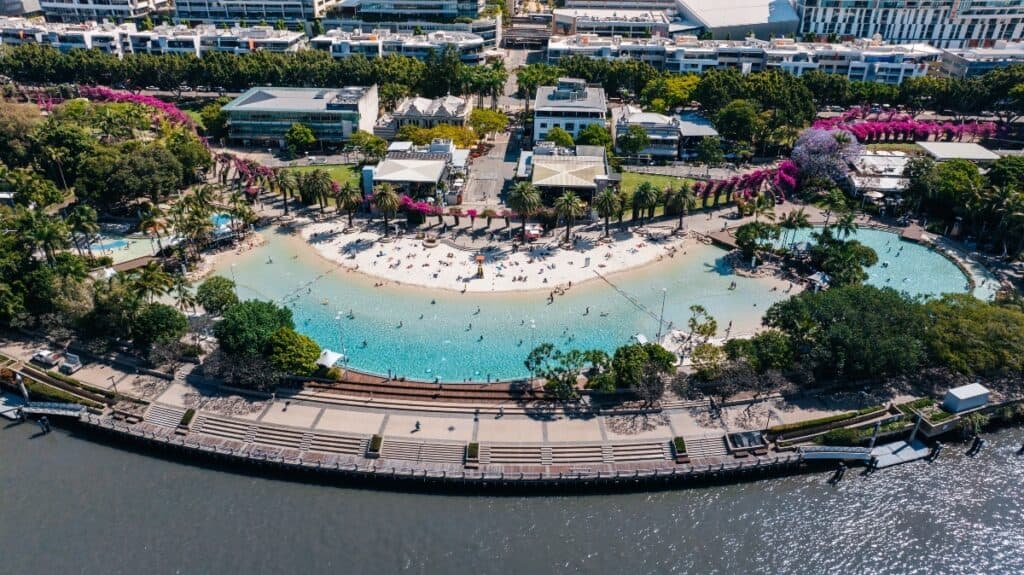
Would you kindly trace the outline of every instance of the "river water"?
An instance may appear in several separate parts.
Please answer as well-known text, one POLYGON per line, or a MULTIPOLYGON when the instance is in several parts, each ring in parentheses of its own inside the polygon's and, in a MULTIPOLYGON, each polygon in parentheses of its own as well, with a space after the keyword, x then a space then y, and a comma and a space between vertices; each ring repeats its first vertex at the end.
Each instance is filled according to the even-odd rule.
POLYGON ((966 458, 962 444, 949 446, 936 464, 914 463, 864 477, 854 468, 838 486, 830 486, 822 473, 728 485, 646 493, 532 497, 459 496, 387 492, 306 484, 225 472, 152 457, 73 436, 63 430, 36 438, 34 425, 0 429, 0 564, 4 573, 158 574, 359 573, 822 573, 963 574, 1024 572, 1024 507, 1020 495, 1024 458, 1015 454, 1024 436, 1019 430, 994 433, 978 458, 966 458))

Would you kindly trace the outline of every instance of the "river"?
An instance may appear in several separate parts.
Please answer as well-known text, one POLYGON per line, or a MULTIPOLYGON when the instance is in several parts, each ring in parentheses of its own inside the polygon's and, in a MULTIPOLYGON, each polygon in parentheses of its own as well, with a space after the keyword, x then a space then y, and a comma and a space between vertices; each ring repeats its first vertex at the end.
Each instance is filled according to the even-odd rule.
POLYGON ((23 425, 0 430, 0 563, 7 574, 78 573, 82 574, 439 573, 890 573, 897 574, 1024 573, 1024 504, 1019 497, 1024 458, 1015 454, 1024 436, 1020 430, 996 432, 978 458, 965 458, 963 445, 948 446, 938 462, 910 464, 865 477, 856 468, 837 486, 828 486, 826 473, 662 492, 568 496, 463 496, 405 493, 315 485, 232 473, 158 458, 81 438, 62 430, 35 438, 35 426, 23 425))

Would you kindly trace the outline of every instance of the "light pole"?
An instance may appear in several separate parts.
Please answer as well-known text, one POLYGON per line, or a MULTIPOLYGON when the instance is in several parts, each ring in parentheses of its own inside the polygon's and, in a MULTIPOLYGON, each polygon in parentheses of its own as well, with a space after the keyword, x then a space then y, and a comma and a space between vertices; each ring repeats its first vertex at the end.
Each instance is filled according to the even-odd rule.
POLYGON ((667 294, 667 289, 662 287, 662 298, 661 309, 659 317, 658 329, 657 334, 657 340, 660 346, 662 328, 664 321, 664 311, 667 294))
POLYGON ((232 262, 231 267, 232 280, 234 285, 234 289, 236 300, 238 297, 238 286, 236 278, 235 273, 236 264, 232 262))

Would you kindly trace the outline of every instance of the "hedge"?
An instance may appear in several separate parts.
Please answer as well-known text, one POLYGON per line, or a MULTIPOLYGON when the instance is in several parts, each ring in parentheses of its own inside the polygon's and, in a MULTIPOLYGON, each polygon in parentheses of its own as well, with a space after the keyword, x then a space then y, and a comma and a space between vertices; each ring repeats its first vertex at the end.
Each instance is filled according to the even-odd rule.
POLYGON ((372 436, 369 444, 368 451, 372 453, 379 453, 381 448, 383 439, 381 435, 376 434, 372 436))
POLYGON ((179 424, 180 426, 187 427, 192 420, 196 412, 195 408, 189 408, 183 415, 179 424))
POLYGON ((677 436, 672 439, 674 449, 677 454, 682 454, 686 453, 686 446, 684 438, 680 436, 677 436))
POLYGON ((825 425, 854 418, 884 409, 885 405, 875 405, 858 410, 821 418, 787 424, 779 425, 768 428, 768 434, 777 435, 793 431, 825 425))
POLYGON ((95 387, 84 383, 78 380, 63 374, 55 370, 48 370, 44 372, 49 376, 57 380, 79 388, 102 396, 108 399, 114 400, 117 399, 117 394, 109 390, 95 387))
POLYGON ((474 460, 478 459, 479 453, 479 443, 473 442, 468 444, 466 454, 467 452, 467 459, 474 460))
POLYGON ((895 406, 902 412, 908 415, 912 414, 916 410, 921 410, 934 404, 936 402, 931 398, 922 398, 895 406))

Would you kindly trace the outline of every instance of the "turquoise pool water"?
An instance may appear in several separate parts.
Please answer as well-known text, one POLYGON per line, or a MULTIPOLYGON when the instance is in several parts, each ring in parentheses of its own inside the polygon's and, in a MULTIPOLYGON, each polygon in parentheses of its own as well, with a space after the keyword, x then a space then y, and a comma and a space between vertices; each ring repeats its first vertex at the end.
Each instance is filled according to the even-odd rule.
MULTIPOLYGON (((523 360, 533 346, 549 341, 562 348, 596 348, 612 351, 639 332, 654 340, 665 288, 665 322, 685 328, 691 304, 703 304, 718 321, 720 337, 732 321, 732 336, 755 331, 765 308, 787 297, 785 284, 773 291, 774 281, 737 277, 723 260, 724 250, 694 242, 684 248, 689 254, 609 278, 616 286, 597 280, 577 286, 548 306, 547 291, 488 294, 461 293, 402 286, 373 287, 374 279, 342 270, 316 255, 301 239, 267 231, 267 244, 217 268, 217 274, 237 279, 240 297, 267 299, 285 303, 293 310, 296 327, 325 347, 348 354, 350 367, 381 374, 391 373, 420 380, 483 381, 527 376, 523 360)), ((871 284, 892 286, 913 293, 935 294, 966 289, 966 279, 955 265, 924 247, 900 241, 894 234, 863 229, 857 237, 880 252, 880 261, 891 261, 889 268, 871 269, 871 284), (897 258, 886 250, 891 246, 904 248, 897 258)))
MULTIPOLYGON (((944 293, 965 292, 969 289, 967 278, 958 266, 930 248, 916 243, 902 240, 895 234, 885 231, 865 228, 859 230, 850 237, 874 249, 878 256, 878 263, 867 269, 868 277, 867 283, 879 287, 889 287, 914 296, 931 296, 944 293)), ((805 229, 797 231, 795 242, 814 241, 811 235, 815 230, 805 229)))
POLYGON ((231 218, 229 214, 219 213, 219 214, 210 215, 210 219, 214 226, 217 227, 228 226, 231 222, 231 218))
POLYGON ((129 243, 125 238, 105 237, 101 236, 98 240, 90 244, 91 249, 96 252, 102 252, 112 250, 122 249, 129 243))

